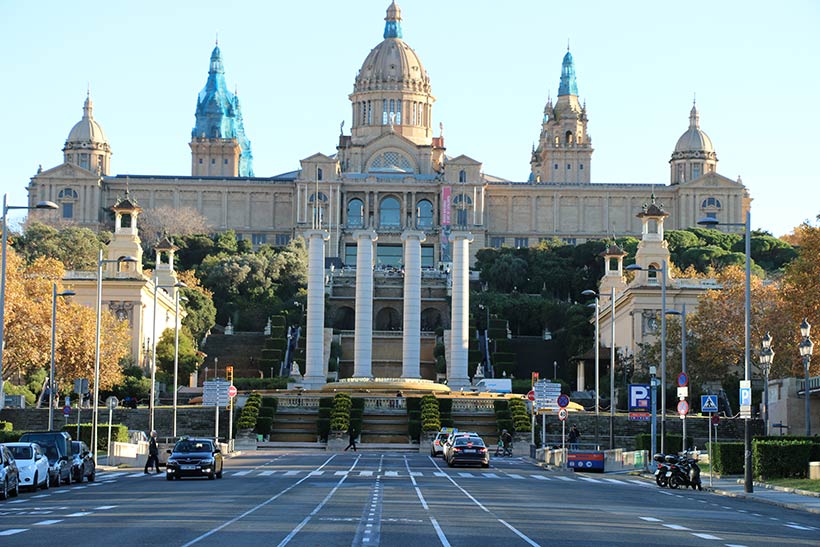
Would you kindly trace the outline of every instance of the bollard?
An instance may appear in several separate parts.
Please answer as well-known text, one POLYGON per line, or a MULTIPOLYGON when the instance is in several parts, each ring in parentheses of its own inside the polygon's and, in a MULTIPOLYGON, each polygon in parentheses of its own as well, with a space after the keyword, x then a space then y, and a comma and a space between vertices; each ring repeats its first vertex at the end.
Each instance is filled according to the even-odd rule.
POLYGON ((816 461, 812 462, 809 462, 809 479, 814 480, 820 480, 820 461, 816 461))

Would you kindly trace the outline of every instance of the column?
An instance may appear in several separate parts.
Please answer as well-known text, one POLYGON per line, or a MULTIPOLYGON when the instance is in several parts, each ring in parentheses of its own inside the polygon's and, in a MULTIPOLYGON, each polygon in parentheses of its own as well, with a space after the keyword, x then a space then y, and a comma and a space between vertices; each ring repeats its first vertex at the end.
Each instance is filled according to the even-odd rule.
POLYGON ((404 243, 404 296, 403 319, 402 368, 402 378, 420 378, 420 332, 421 296, 421 244, 426 238, 422 231, 406 230, 401 236, 404 243))
POLYGON ((352 234, 357 243, 355 328, 354 349, 354 369, 353 378, 367 378, 372 377, 372 338, 373 316, 373 256, 374 242, 378 239, 375 230, 358 230, 352 234))
POLYGON ((581 360, 577 364, 577 391, 585 391, 585 361, 581 360))
POLYGON ((452 298, 451 321, 451 349, 450 356, 451 362, 447 363, 447 374, 448 384, 451 389, 457 389, 469 386, 468 367, 468 354, 469 332, 468 318, 469 308, 469 243, 473 241, 471 232, 455 231, 451 234, 452 246, 452 298))
POLYGON ((328 232, 321 230, 310 230, 304 233, 308 241, 308 289, 306 325, 306 364, 303 384, 309 389, 318 389, 326 382, 324 352, 324 307, 325 246, 324 242, 329 238, 328 232))

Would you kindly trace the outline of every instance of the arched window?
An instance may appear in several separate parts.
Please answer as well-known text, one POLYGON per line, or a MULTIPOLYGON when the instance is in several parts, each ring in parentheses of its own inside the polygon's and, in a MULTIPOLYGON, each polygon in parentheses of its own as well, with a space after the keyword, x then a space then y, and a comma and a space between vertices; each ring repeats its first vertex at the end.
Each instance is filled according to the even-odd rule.
POLYGON ((722 207, 721 202, 717 198, 713 197, 707 197, 702 203, 701 207, 704 209, 715 209, 720 210, 722 207))
POLYGON ((417 207, 417 228, 432 228, 433 224, 433 206, 431 202, 425 199, 418 202, 417 207))
POLYGON ((387 151, 376 157, 370 164, 368 171, 373 172, 414 173, 414 168, 410 160, 399 152, 391 151, 387 151))
POLYGON ((347 213, 347 225, 350 227, 363 227, 363 201, 355 197, 348 202, 347 213))
POLYGON ((381 201, 379 213, 379 225, 382 227, 400 227, 400 205, 399 200, 393 197, 386 197, 381 201))
POLYGON ((453 205, 456 210, 456 225, 461 226, 466 226, 468 222, 469 211, 472 205, 472 200, 467 194, 457 194, 453 200, 453 205))
POLYGON ((567 144, 571 144, 572 142, 572 133, 571 131, 567 131, 565 135, 565 141, 567 144))
POLYGON ((74 199, 78 199, 78 193, 70 187, 67 187, 60 191, 58 195, 58 199, 67 199, 69 200, 74 199))
POLYGON ((660 277, 661 273, 661 269, 659 265, 653 263, 648 266, 647 276, 649 284, 658 284, 660 277))
POLYGON ((320 192, 317 194, 315 193, 310 195, 309 202, 312 206, 313 218, 315 221, 317 226, 319 226, 324 222, 325 214, 328 204, 328 197, 324 193, 320 192))
POLYGON ((467 180, 466 171, 462 169, 462 170, 459 171, 459 182, 461 183, 465 183, 467 180))
POLYGON ((317 179, 318 181, 322 181, 323 179, 323 169, 319 167, 317 169, 317 179))

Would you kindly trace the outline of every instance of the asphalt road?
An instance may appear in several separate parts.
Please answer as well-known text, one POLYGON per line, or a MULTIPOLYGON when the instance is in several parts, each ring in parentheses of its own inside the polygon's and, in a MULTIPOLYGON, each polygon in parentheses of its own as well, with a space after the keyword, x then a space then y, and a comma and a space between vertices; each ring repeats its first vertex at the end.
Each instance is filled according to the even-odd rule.
POLYGON ((820 522, 816 515, 704 492, 663 490, 642 479, 628 476, 546 471, 517 459, 493 459, 490 469, 470 468, 449 469, 442 461, 420 454, 386 453, 292 453, 258 452, 227 460, 223 480, 165 481, 164 474, 146 476, 139 470, 98 473, 98 482, 27 493, 0 503, 0 543, 1 547, 50 545, 222 547, 255 546, 399 546, 403 547, 557 545, 609 546, 725 546, 818 545, 820 522))

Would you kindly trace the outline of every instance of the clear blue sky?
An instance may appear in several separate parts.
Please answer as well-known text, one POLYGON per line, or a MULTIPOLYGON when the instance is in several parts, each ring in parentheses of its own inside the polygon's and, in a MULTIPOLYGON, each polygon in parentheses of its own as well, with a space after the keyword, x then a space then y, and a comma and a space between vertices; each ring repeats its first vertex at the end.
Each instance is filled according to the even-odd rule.
MULTIPOLYGON (((581 99, 586 101, 594 148, 592 182, 668 183, 669 158, 679 136, 687 127, 692 98, 696 92, 702 129, 711 137, 719 157, 718 172, 733 179, 741 175, 753 198, 752 225, 781 235, 820 212, 820 183, 813 160, 820 149, 820 2, 805 0, 779 2, 739 1, 642 2, 452 1, 402 0, 404 40, 418 53, 429 74, 435 97, 434 126, 443 121, 449 155, 465 154, 483 162, 485 172, 515 180, 527 180, 531 145, 538 137, 543 109, 549 93, 556 97, 562 57, 570 39, 581 99)), ((2 99, 4 128, 0 135, 0 186, 14 205, 26 204, 26 185, 40 163, 46 169, 61 163, 61 150, 70 128, 80 119, 87 85, 91 86, 95 117, 102 125, 113 148, 112 171, 117 174, 190 175, 189 143, 197 94, 206 82, 209 56, 218 32, 229 86, 238 87, 257 177, 298 169, 300 160, 316 152, 334 153, 341 120, 349 131, 351 110, 348 98, 357 72, 370 49, 381 41, 388 0, 273 2, 176 1, 86 2, 0 0, 0 43, 4 56, 2 99)))

